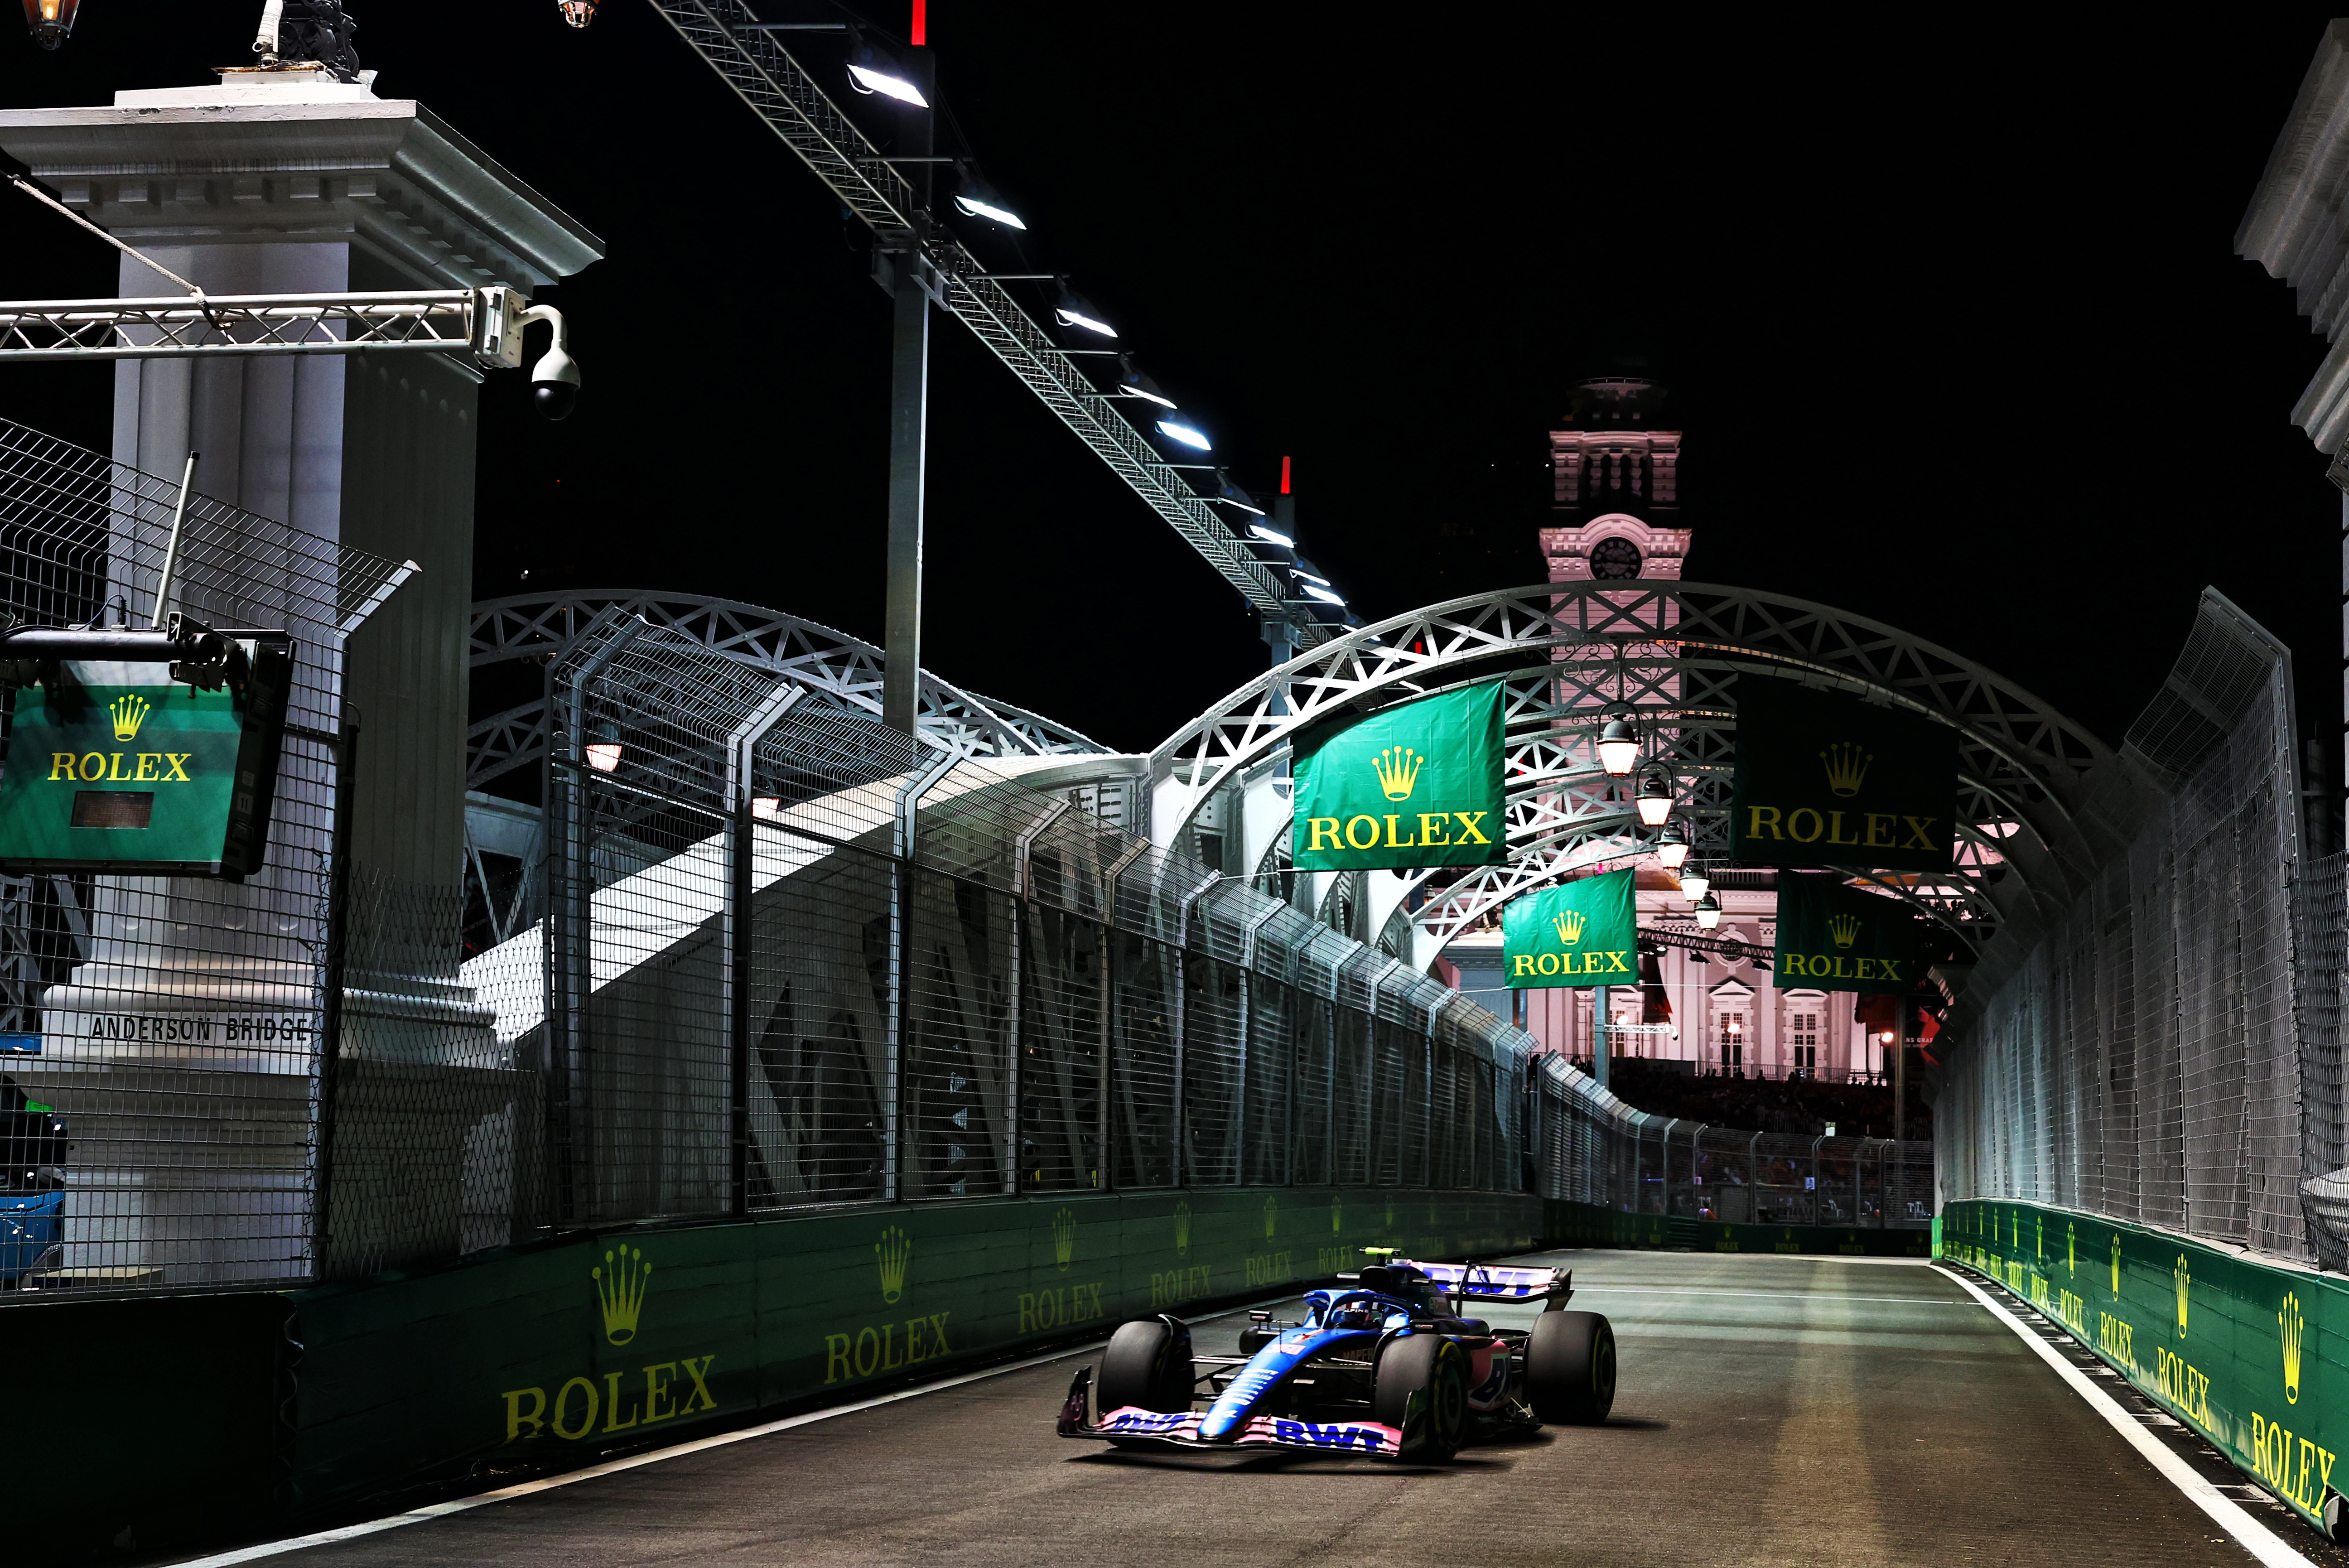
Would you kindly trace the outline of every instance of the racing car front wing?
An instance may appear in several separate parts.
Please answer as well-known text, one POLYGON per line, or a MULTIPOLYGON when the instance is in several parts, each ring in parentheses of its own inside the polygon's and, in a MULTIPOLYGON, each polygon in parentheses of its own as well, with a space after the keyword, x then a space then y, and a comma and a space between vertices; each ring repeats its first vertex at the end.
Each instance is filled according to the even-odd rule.
POLYGON ((1280 1448, 1399 1458, 1402 1434, 1396 1428, 1368 1421, 1314 1422, 1299 1418, 1258 1416, 1249 1418, 1227 1439, 1203 1441, 1199 1435, 1202 1413, 1162 1413, 1128 1406, 1104 1413, 1097 1423, 1088 1419, 1092 1366, 1079 1367, 1057 1423, 1058 1435, 1071 1438, 1148 1440, 1182 1448, 1210 1451, 1241 1448, 1280 1448))

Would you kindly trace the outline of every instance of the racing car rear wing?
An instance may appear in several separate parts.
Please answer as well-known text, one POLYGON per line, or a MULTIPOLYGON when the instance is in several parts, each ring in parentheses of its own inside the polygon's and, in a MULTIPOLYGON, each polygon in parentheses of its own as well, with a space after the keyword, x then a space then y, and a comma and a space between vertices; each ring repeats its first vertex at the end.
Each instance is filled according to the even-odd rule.
POLYGON ((1531 1302, 1566 1299, 1572 1294, 1571 1271, 1550 1268, 1510 1267, 1478 1263, 1449 1264, 1412 1261, 1404 1265, 1423 1272, 1448 1295, 1460 1299, 1504 1302, 1531 1302))

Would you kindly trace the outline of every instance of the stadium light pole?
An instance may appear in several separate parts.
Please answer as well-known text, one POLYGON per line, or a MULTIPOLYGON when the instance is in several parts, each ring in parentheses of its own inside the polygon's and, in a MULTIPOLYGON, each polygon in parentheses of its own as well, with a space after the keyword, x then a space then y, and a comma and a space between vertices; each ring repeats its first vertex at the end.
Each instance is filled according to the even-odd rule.
MULTIPOLYGON (((911 737, 916 731, 920 667, 929 305, 920 233, 916 232, 893 258, 893 386, 887 525, 883 716, 885 723, 911 737)), ((936 97, 934 62, 926 47, 909 47, 899 64, 924 100, 924 106, 904 108, 899 152, 908 160, 907 175, 918 192, 916 223, 927 215, 932 175, 929 163, 911 161, 933 154, 936 97)))

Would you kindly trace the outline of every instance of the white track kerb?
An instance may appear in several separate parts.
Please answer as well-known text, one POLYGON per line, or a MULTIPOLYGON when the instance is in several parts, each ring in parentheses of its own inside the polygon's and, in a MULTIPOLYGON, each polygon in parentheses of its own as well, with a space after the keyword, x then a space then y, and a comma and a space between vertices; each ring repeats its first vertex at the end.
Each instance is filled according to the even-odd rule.
POLYGON ((2159 1472, 2267 1568, 2316 1568, 2313 1563, 2198 1472, 2154 1436, 2139 1421, 2061 1354, 1960 1271, 1950 1266, 1943 1271, 1969 1292, 1984 1308, 2011 1329, 2159 1472))

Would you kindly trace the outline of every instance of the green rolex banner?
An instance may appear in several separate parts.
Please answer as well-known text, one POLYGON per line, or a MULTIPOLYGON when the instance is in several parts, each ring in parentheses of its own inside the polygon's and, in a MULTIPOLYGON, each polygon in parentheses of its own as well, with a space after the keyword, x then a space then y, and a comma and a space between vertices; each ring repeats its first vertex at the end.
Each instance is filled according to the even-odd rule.
POLYGON ((1821 876, 1782 876, 1778 880, 1774 982, 1782 990, 1804 987, 1872 994, 1906 995, 1921 972, 1922 953, 1918 920, 1904 905, 1892 898, 1858 891, 1821 876))
POLYGON ((1414 701, 1299 738, 1294 749, 1292 865, 1302 871, 1488 865, 1505 861, 1503 767, 1503 687, 1494 682, 1414 701))
POLYGON ((1519 988, 1637 985, 1640 979, 1636 955, 1636 925, 1632 870, 1626 870, 1564 884, 1516 898, 1504 909, 1504 950, 1507 985, 1519 988))
POLYGON ((1736 748, 1730 828, 1730 859, 1740 864, 1775 866, 1851 866, 1873 869, 1945 870, 1951 867, 1958 757, 1958 734, 1948 727, 1916 715, 1869 705, 1847 696, 1808 690, 1792 682, 1747 675, 1737 680, 1736 748))

